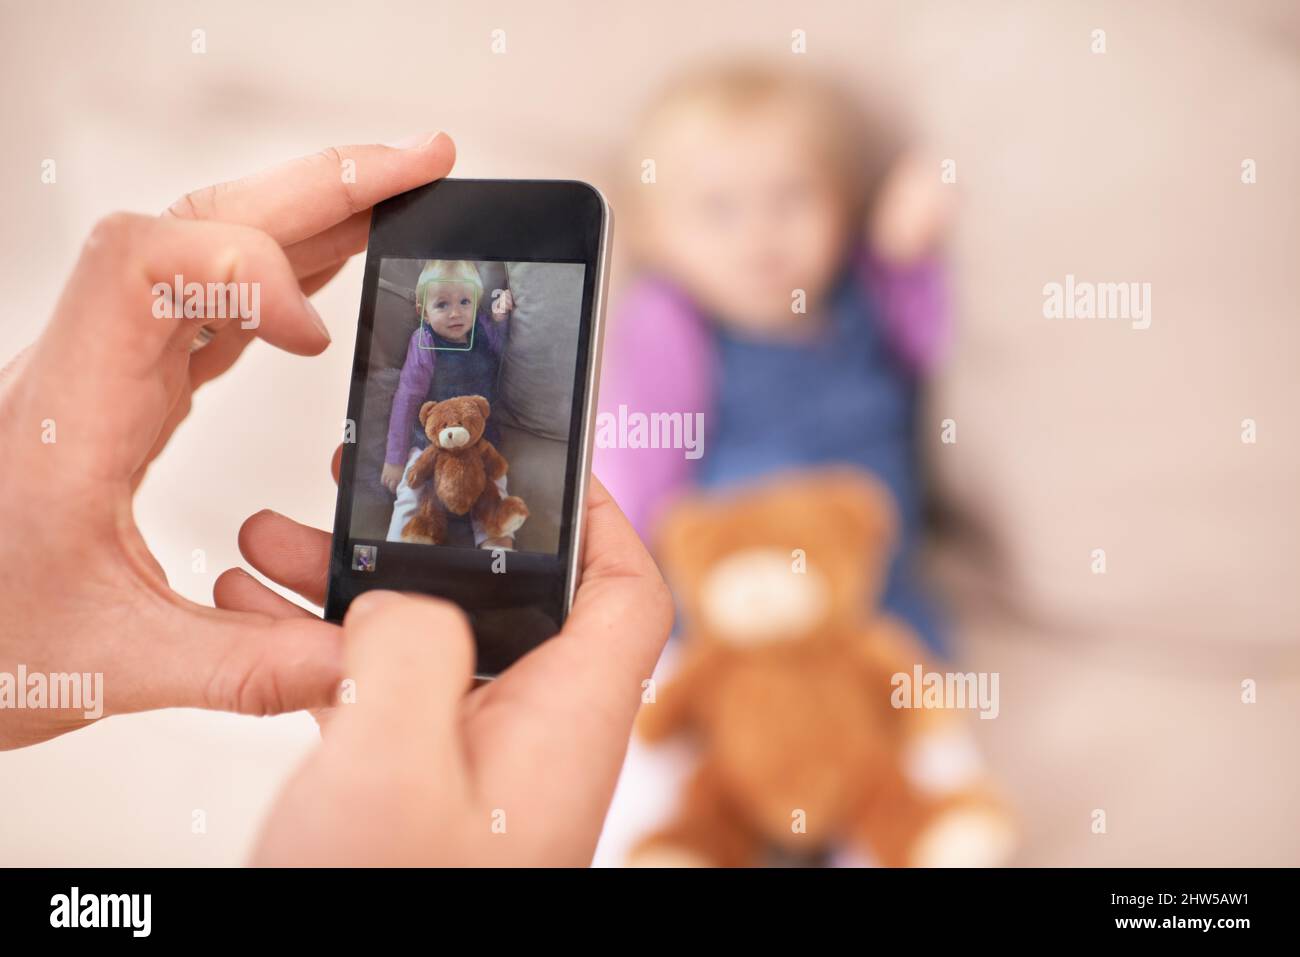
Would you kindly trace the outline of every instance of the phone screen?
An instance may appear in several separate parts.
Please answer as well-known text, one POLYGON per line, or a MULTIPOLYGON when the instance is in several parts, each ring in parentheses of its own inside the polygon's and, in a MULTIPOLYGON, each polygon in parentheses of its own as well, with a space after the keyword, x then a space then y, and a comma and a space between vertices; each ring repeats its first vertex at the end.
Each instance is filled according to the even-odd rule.
POLYGON ((492 675, 560 629, 574 587, 581 528, 578 511, 590 454, 590 421, 599 345, 597 279, 603 265, 604 202, 598 223, 573 213, 591 209, 592 189, 573 194, 571 184, 447 180, 415 192, 422 201, 379 206, 372 227, 342 463, 327 617, 340 620, 350 599, 372 587, 419 591, 453 599, 467 612, 477 637, 479 674, 492 675), (537 242, 549 202, 551 241, 537 242), (566 198, 578 207, 554 216, 566 198), (547 196, 551 186, 570 189, 547 196))

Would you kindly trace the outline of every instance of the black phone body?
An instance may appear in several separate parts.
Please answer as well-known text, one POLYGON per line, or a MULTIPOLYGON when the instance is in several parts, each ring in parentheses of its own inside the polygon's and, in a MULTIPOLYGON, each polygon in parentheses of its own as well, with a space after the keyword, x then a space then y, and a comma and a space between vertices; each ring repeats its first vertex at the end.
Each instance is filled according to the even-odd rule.
POLYGON ((576 181, 443 179, 376 205, 372 218, 346 422, 325 609, 326 620, 341 621, 352 599, 370 588, 420 592, 452 600, 465 610, 475 634, 478 675, 491 678, 560 629, 571 605, 580 575, 586 487, 590 470, 611 226, 610 208, 596 188, 576 181), (487 506, 459 514, 437 478, 415 463, 474 453, 487 440, 507 463, 505 478, 481 482, 487 506), (429 435, 419 411, 432 401, 430 421, 447 423, 465 395, 483 395, 491 406, 479 438, 473 423, 456 434, 470 449, 441 448, 450 431, 429 435), (511 497, 523 502, 529 515, 507 540, 495 533, 517 521, 504 503, 511 497), (395 494, 383 485, 384 468, 402 476, 395 494))

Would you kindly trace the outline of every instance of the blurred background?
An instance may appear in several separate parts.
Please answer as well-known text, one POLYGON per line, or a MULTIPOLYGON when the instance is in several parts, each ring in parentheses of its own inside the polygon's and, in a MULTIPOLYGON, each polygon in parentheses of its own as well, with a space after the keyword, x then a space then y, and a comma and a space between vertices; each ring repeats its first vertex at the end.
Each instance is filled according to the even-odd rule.
MULTIPOLYGON (((926 385, 920 432, 936 530, 926 557, 953 613, 952 656, 962 668, 1001 674, 1000 717, 973 723, 986 759, 1016 807, 1023 832, 1018 864, 1300 864, 1300 766, 1294 738, 1300 723, 1300 440, 1296 274, 1300 255, 1300 14, 1293 3, 741 2, 622 4, 225 2, 3 3, 0 186, 1 359, 36 337, 92 223, 112 210, 160 211, 186 191, 333 144, 390 140, 442 128, 458 142, 457 175, 579 178, 598 184, 617 208, 642 174, 623 154, 640 106, 681 68, 740 53, 818 69, 901 117, 915 142, 955 164, 957 209, 946 245, 954 329, 946 358, 926 385), (1066 277, 1152 283, 1152 327, 1043 319, 1043 286, 1066 277), (941 420, 957 422, 958 442, 940 443, 941 420), (791 54, 791 31, 806 31, 807 53, 791 54), (1091 573, 1095 548, 1106 549, 1107 574, 1091 573), (1106 809, 1107 834, 1093 834, 1091 813, 1106 809), (44 160, 56 160, 57 182, 41 183, 44 160), (1258 441, 1242 443, 1245 418, 1257 423, 1258 441), (1245 680, 1257 682, 1257 702, 1241 702, 1245 680), (204 30, 206 53, 192 53, 194 30, 204 30), (1091 52, 1096 29, 1105 30, 1105 54, 1091 52), (505 53, 492 52, 493 30, 504 30, 505 53), (1256 182, 1242 182, 1243 161, 1254 160, 1256 182)), ((181 711, 119 718, 25 751, 0 754, 0 864, 240 864, 273 793, 318 737, 307 715, 257 719, 181 711), (193 811, 205 811, 207 833, 192 833, 193 811)), ((335 501, 327 466, 344 416, 361 274, 360 257, 315 299, 335 338, 326 355, 309 361, 254 347, 227 377, 198 394, 193 414, 145 480, 136 517, 178 592, 206 602, 219 572, 239 562, 235 531, 246 516, 267 507, 327 528, 335 501)), ((681 757, 634 746, 596 863, 619 864, 632 840, 669 805, 681 757)), ((615 302, 629 275, 625 261, 615 273, 615 302)))

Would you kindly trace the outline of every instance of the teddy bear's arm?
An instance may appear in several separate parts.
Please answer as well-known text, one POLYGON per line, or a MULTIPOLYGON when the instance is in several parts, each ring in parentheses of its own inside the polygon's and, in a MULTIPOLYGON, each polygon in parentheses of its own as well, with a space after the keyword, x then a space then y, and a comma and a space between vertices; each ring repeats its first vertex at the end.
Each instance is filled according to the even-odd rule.
POLYGON ((494 483, 507 474, 508 470, 508 464, 506 460, 487 439, 480 439, 479 446, 487 478, 494 483))
POLYGON ((907 624, 890 615, 882 613, 865 629, 856 647, 858 663, 865 669, 874 673, 887 672, 891 674, 901 671, 911 673, 916 664, 925 664, 926 651, 907 624))
MULTIPOLYGON (((864 631, 856 647, 856 661, 873 699, 888 701, 895 687, 894 680, 895 675, 906 675, 911 678, 919 665, 923 673, 929 670, 926 651, 912 629, 901 620, 883 613, 864 631)), ((909 709, 903 712, 906 717, 903 728, 905 734, 922 734, 948 723, 949 716, 942 709, 909 709)))
POLYGON ((689 728, 692 721, 694 701, 707 688, 713 669, 714 656, 697 652, 686 656, 681 665, 662 689, 657 690, 653 702, 645 700, 638 715, 636 727, 640 736, 649 743, 659 742, 689 728))
POLYGON ((439 451, 435 445, 429 445, 407 472, 407 484, 412 488, 418 488, 427 482, 432 476, 434 472, 436 459, 439 451))

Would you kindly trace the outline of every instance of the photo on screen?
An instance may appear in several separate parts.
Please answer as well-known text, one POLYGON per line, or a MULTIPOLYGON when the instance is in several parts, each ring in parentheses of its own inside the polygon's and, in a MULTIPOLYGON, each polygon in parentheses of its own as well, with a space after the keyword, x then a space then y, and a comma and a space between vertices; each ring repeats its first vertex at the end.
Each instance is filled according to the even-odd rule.
MULTIPOLYGON (((365 543, 387 542, 556 554, 559 550, 585 269, 582 263, 433 260, 384 257, 380 263, 362 411, 356 430, 357 453, 349 538, 365 543)), ((367 554, 371 569, 383 564, 383 545, 367 554)))

